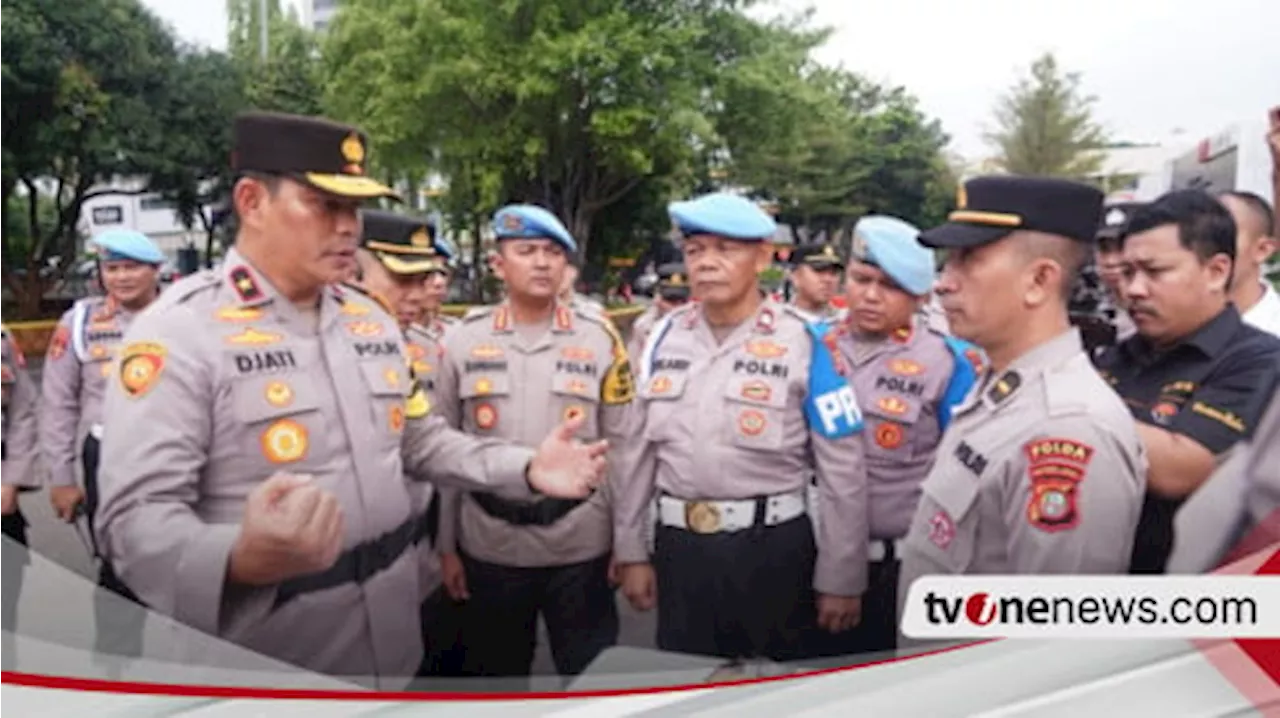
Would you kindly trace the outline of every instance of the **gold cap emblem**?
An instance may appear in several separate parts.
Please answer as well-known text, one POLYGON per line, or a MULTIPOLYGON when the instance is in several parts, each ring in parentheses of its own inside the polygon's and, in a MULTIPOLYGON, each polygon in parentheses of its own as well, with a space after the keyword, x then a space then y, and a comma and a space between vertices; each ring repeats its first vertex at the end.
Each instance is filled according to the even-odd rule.
POLYGON ((342 142, 340 149, 345 160, 349 163, 357 165, 362 164, 365 158, 365 150, 364 145, 359 136, 353 133, 348 135, 342 142))
POLYGON ((415 247, 421 248, 430 246, 430 238, 425 228, 420 228, 411 235, 410 241, 412 246, 415 247))
POLYGON ((675 273, 670 277, 668 284, 674 287, 680 287, 685 285, 685 279, 683 275, 679 273, 675 273))
POLYGON ((964 183, 960 182, 957 186, 956 205, 956 209, 965 209, 967 206, 967 192, 964 183))

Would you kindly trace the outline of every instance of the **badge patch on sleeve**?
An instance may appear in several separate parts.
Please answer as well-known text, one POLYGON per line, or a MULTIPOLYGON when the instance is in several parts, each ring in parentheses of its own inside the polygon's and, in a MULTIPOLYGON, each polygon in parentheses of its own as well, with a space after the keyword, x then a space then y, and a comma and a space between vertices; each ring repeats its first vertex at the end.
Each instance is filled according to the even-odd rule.
POLYGON ((1037 529, 1051 533, 1075 528, 1081 520, 1078 501, 1078 486, 1084 479, 1094 450, 1091 446, 1073 440, 1057 438, 1045 438, 1029 442, 1023 447, 1028 463, 1028 474, 1030 482, 1030 494, 1027 507, 1027 517, 1030 524, 1037 529))
POLYGON ((405 411, 406 417, 412 419, 419 419, 426 416, 430 411, 431 405, 426 392, 420 384, 415 383, 412 391, 406 400, 405 411))
POLYGON ((134 342, 125 347, 121 353, 119 375, 122 387, 128 397, 137 398, 147 393, 160 377, 164 366, 167 350, 160 344, 153 342, 134 342))
POLYGON ((60 324, 56 329, 50 341, 47 354, 50 359, 57 360, 61 358, 65 353, 70 341, 70 331, 67 326, 60 324))

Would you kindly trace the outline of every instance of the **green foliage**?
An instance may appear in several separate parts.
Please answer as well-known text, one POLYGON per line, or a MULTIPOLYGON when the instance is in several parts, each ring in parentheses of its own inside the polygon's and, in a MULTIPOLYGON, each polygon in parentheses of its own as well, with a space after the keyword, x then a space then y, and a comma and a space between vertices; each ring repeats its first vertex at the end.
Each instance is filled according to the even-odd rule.
POLYGON ((1022 79, 999 101, 995 110, 997 129, 986 136, 998 151, 998 161, 1009 173, 1081 178, 1091 175, 1101 167, 1102 155, 1097 151, 1108 143, 1104 131, 1093 119, 1094 97, 1082 93, 1079 73, 1062 73, 1053 54, 1046 54, 1032 63, 1029 76, 1022 79))

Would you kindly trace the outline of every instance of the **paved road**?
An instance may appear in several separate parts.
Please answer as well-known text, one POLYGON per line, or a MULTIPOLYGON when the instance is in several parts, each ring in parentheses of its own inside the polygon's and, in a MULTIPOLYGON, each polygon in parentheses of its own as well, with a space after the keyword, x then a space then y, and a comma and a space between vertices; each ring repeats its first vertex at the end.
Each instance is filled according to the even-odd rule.
MULTIPOLYGON (((96 580, 96 571, 82 540, 72 527, 56 519, 49 504, 47 491, 25 493, 20 498, 22 509, 30 524, 29 541, 33 550, 91 580, 96 580)), ((654 613, 640 614, 632 610, 619 593, 618 598, 621 621, 620 644, 648 648, 653 647, 656 624, 654 613)), ((539 644, 534 667, 535 675, 551 675, 555 673, 547 645, 544 627, 540 627, 539 644)), ((39 368, 37 364, 32 366, 35 380, 39 382, 39 368)))

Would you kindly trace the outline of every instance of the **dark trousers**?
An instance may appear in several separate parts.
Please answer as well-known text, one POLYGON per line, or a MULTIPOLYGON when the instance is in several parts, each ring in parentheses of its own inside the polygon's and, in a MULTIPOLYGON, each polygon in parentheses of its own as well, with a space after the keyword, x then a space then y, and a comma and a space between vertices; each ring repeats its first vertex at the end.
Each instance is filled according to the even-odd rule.
POLYGON ((806 515, 773 527, 758 526, 733 533, 700 534, 662 525, 656 527, 654 558, 658 598, 657 644, 661 650, 737 659, 764 657, 780 662, 805 658, 811 633, 816 629, 816 607, 812 581, 817 552, 811 521, 806 515))
POLYGON ((0 601, 3 605, 2 626, 6 633, 3 646, 4 670, 17 670, 15 647, 11 641, 13 636, 17 631, 17 610, 27 565, 30 559, 26 551, 28 545, 26 532, 27 522, 19 509, 12 513, 3 515, 2 522, 3 535, 7 540, 3 541, 2 571, 3 589, 0 593, 0 601))
POLYGON ((869 563, 868 589, 862 597, 860 623, 851 630, 833 634, 821 629, 814 632, 813 655, 825 657, 844 656, 867 653, 892 651, 896 649, 898 631, 897 608, 897 586, 899 575, 900 562, 891 555, 884 560, 869 563))
MULTIPOLYGON (((145 620, 144 603, 121 581, 106 558, 100 557, 98 586, 113 594, 133 602, 134 606, 123 605, 117 598, 102 591, 96 593, 94 603, 95 625, 95 653, 131 657, 141 656, 145 620)), ((90 536, 94 538, 94 518, 100 502, 100 494, 97 478, 100 454, 100 444, 96 438, 90 436, 85 439, 82 456, 85 484, 85 512, 90 536)))
POLYGON ((606 648, 616 644, 619 630, 619 619, 613 589, 608 582, 609 555, 581 563, 551 567, 510 567, 480 561, 460 553, 471 598, 461 606, 461 626, 459 641, 463 649, 462 672, 469 676, 526 676, 530 674, 537 640, 537 618, 540 613, 547 624, 551 652, 557 671, 564 676, 577 676, 606 648))
POLYGON ((463 675, 463 663, 465 651, 461 641, 461 622, 465 605, 454 601, 441 586, 422 603, 420 610, 424 657, 417 673, 418 677, 458 677, 463 675))

